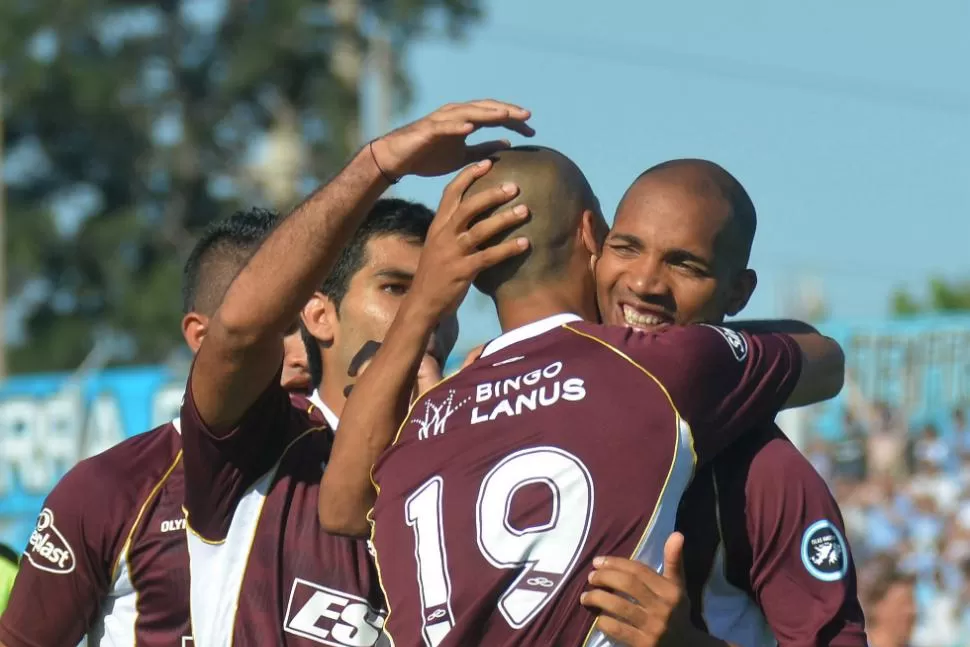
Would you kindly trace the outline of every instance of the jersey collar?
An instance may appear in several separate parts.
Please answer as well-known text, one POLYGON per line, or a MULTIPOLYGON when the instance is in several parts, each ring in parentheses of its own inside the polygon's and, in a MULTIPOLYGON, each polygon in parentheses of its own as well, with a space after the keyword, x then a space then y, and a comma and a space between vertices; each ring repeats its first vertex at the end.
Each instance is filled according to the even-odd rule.
POLYGON ((328 425, 335 431, 338 427, 339 419, 336 415, 323 401, 319 394, 319 392, 316 388, 309 397, 310 402, 318 408, 320 409, 328 425))
POLYGON ((561 313, 525 325, 507 332, 487 344, 480 357, 485 357, 502 350, 513 344, 541 335, 553 329, 569 323, 583 320, 578 315, 571 313, 561 313))

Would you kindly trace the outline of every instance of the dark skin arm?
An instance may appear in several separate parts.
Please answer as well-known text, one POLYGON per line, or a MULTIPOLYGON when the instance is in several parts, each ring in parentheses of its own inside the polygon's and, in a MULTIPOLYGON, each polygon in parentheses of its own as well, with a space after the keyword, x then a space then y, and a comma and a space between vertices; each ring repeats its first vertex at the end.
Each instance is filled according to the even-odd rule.
POLYGON ((392 443, 401 423, 405 418, 413 384, 430 335, 442 315, 456 308, 479 272, 525 250, 528 243, 519 237, 483 249, 478 247, 499 233, 522 222, 528 214, 525 208, 501 211, 469 227, 472 218, 513 199, 518 189, 510 186, 489 189, 462 201, 461 197, 473 181, 487 172, 491 164, 485 162, 465 169, 445 189, 436 217, 432 224, 412 286, 373 361, 354 388, 345 405, 341 423, 321 484, 318 514, 322 525, 329 533, 352 536, 366 536, 371 532, 367 517, 377 495, 370 478, 372 467, 382 452, 392 443))
POLYGON ((794 408, 816 403, 833 398, 842 390, 845 374, 845 359, 843 351, 836 341, 819 333, 815 328, 803 322, 792 320, 734 321, 724 326, 730 328, 751 333, 783 333, 792 338, 801 350, 802 360, 801 374, 797 385, 786 403, 784 408, 794 408))
POLYGON ((682 559, 684 539, 680 533, 674 533, 665 544, 663 575, 659 574, 641 562, 615 557, 601 557, 594 560, 594 569, 588 579, 594 588, 581 596, 580 603, 600 613, 595 626, 613 640, 632 647, 735 647, 731 644, 695 628, 690 621, 690 610, 684 587, 682 559))
POLYGON ((464 138, 482 126, 506 126, 529 136, 533 131, 524 123, 530 114, 523 108, 495 101, 486 100, 464 104, 449 105, 374 142, 373 146, 363 148, 333 180, 316 191, 278 226, 232 283, 213 318, 192 369, 191 392, 200 414, 215 435, 226 434, 235 426, 275 376, 282 362, 283 337, 301 310, 328 273, 342 247, 381 194, 390 186, 387 177, 400 177, 407 174, 431 176, 444 174, 509 145, 503 141, 467 146, 464 138))

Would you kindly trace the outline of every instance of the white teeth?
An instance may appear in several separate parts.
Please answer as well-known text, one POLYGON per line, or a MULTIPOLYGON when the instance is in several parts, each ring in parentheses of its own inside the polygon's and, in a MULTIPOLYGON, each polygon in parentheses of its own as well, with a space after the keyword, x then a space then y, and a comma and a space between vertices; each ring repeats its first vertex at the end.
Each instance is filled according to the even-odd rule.
POLYGON ((639 312, 630 306, 623 305, 623 313, 624 319, 627 324, 633 326, 649 327, 659 325, 663 323, 663 319, 661 317, 651 314, 639 312))

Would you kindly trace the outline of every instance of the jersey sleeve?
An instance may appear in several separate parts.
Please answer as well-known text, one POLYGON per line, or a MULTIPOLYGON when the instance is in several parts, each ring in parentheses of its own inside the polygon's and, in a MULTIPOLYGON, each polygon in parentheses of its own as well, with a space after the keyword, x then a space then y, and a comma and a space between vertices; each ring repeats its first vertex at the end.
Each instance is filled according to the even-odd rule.
POLYGON ((826 484, 804 456, 788 440, 773 440, 753 459, 745 484, 747 531, 752 552, 750 579, 753 593, 781 647, 867 647, 863 613, 857 597, 856 574, 839 507, 826 484))
POLYGON ((279 373, 250 407, 236 426, 227 434, 214 435, 202 418, 194 401, 190 376, 180 415, 185 479, 185 500, 186 522, 191 532, 210 542, 220 542, 225 538, 236 507, 244 493, 277 463, 290 439, 287 435, 288 423, 293 407, 288 394, 281 386, 279 373))
POLYGON ((111 524, 112 510, 116 509, 110 486, 111 476, 89 459, 68 472, 46 499, 21 560, 19 570, 6 608, 0 620, 0 641, 7 647, 75 647, 99 617, 102 604, 111 586, 124 532, 120 523, 111 524))
POLYGON ((747 430, 772 420, 788 399, 796 386, 801 373, 801 351, 792 338, 782 334, 751 334, 711 325, 670 326, 654 334, 625 330, 622 348, 666 390, 674 406, 690 426, 698 461, 704 463, 747 430))

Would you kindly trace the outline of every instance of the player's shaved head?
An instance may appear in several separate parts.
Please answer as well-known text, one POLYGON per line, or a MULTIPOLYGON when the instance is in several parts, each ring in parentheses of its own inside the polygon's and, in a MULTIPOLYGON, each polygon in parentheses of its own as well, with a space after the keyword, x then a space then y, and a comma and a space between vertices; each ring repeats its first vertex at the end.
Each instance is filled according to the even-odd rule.
POLYGON ((705 211, 712 225, 721 228, 717 244, 734 265, 739 269, 747 266, 756 230, 757 220, 755 207, 747 192, 738 180, 721 166, 711 161, 700 159, 678 159, 661 163, 650 168, 640 175, 624 196, 624 201, 633 196, 647 194, 659 187, 667 188, 676 187, 709 204, 714 208, 705 211))
POLYGON ((235 213, 229 217, 212 223, 201 236, 186 262, 183 272, 183 314, 194 312, 208 316, 214 314, 230 284, 262 242, 273 229, 278 221, 278 214, 268 210, 255 208, 235 213))
MULTIPOLYGON (((481 273, 475 283, 476 287, 493 298, 500 292, 512 296, 527 294, 538 285, 563 279, 565 269, 572 259, 580 226, 584 212, 589 211, 595 215, 600 240, 607 230, 596 197, 586 177, 574 162, 558 151, 546 147, 524 146, 501 151, 492 157, 493 165, 490 171, 474 183, 466 193, 467 197, 510 181, 521 189, 515 199, 499 208, 505 210, 520 204, 527 204, 530 216, 525 223, 502 234, 491 242, 499 242, 511 236, 526 236, 530 241, 530 250, 481 273)), ((488 212, 481 217, 486 217, 493 212, 488 212)))

